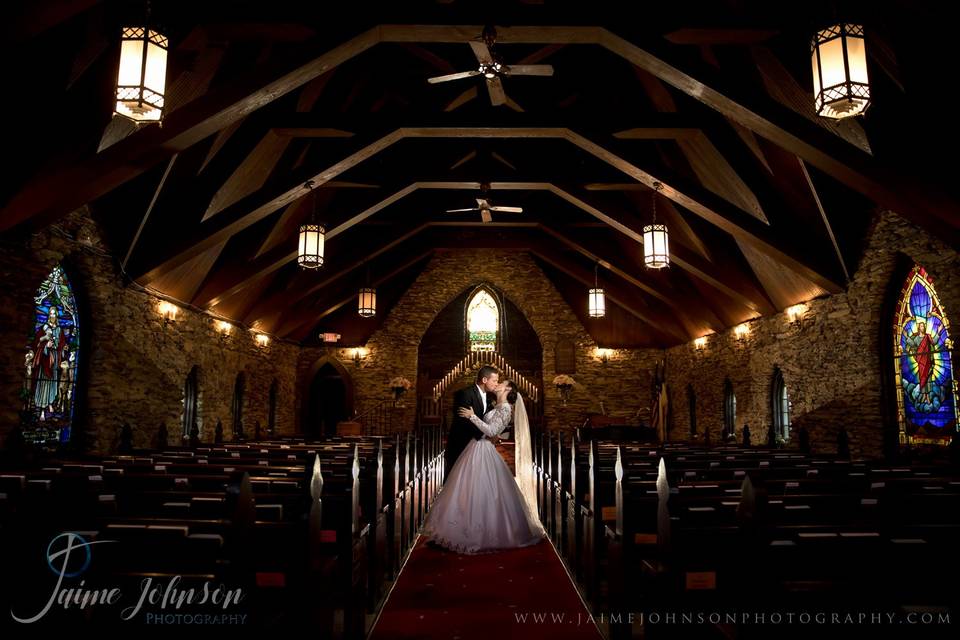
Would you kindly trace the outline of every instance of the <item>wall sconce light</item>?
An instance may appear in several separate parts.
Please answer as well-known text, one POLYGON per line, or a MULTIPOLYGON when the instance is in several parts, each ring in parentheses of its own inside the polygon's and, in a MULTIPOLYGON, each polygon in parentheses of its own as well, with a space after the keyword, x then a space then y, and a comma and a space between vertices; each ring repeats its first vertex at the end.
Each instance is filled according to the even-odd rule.
POLYGON ((742 323, 744 324, 737 325, 734 329, 734 335, 737 341, 743 341, 750 333, 750 328, 748 323, 742 323))
POLYGON ((802 321, 808 309, 807 305, 801 303, 787 308, 786 311, 788 322, 798 328, 802 328, 802 321))
POLYGON ((602 363, 607 363, 615 351, 612 349, 596 347, 595 351, 595 355, 602 363))
POLYGON ((175 321, 177 315, 179 310, 179 307, 167 301, 161 300, 158 304, 158 311, 164 320, 165 324, 171 322, 175 321))
POLYGON ((215 325, 216 329, 224 336, 225 336, 231 333, 234 326, 228 322, 221 320, 216 320, 215 325))
POLYGON ((261 333, 255 333, 255 340, 259 346, 264 347, 268 346, 270 342, 270 338, 267 334, 261 333))
POLYGON ((705 349, 707 342, 707 336, 702 336, 694 339, 694 348, 698 351, 702 351, 705 349))
POLYGON ((365 359, 368 353, 367 349, 363 347, 356 347, 353 352, 353 360, 356 367, 360 367, 363 359, 365 359))

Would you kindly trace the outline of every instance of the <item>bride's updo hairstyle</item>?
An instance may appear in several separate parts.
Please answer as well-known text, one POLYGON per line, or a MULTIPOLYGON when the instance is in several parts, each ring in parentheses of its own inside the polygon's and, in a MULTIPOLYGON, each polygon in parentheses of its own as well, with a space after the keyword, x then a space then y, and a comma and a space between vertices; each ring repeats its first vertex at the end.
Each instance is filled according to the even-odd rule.
POLYGON ((518 396, 518 392, 517 388, 516 383, 511 380, 508 380, 504 382, 510 390, 506 398, 508 403, 512 405, 516 403, 518 396))

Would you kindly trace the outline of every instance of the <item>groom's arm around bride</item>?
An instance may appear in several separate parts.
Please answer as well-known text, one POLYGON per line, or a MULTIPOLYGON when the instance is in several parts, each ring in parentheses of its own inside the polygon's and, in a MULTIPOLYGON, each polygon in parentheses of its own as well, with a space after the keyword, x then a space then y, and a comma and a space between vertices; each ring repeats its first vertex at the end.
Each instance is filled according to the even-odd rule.
POLYGON ((445 452, 445 480, 463 450, 472 439, 483 439, 486 435, 468 419, 460 416, 459 412, 461 408, 472 408, 475 414, 482 416, 486 413, 488 401, 487 397, 488 387, 493 388, 497 383, 499 373, 492 367, 485 366, 480 369, 475 383, 457 391, 454 396, 451 427, 448 434, 445 452))

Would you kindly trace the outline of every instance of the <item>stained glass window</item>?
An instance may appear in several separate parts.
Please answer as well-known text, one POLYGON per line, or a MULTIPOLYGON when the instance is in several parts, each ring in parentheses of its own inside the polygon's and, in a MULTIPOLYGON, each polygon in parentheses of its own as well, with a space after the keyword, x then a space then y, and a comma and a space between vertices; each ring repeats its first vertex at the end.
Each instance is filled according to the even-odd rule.
POLYGON ((901 444, 948 444, 957 427, 957 388, 952 372, 952 342, 949 336, 949 323, 935 291, 932 279, 922 267, 916 266, 911 271, 902 290, 897 307, 894 334, 895 374, 901 444))
POLYGON ((689 418, 689 432, 691 436, 695 436, 697 434, 696 413, 696 394, 691 384, 687 384, 687 395, 689 418))
POLYGON ((187 377, 184 386, 184 407, 182 424, 183 438, 186 439, 190 437, 191 430, 196 422, 199 434, 199 366, 194 366, 187 377))
POLYGON ((232 409, 233 427, 234 438, 239 439, 243 437, 243 416, 244 400, 246 381, 244 373, 241 372, 236 376, 232 409))
POLYGON ((278 396, 279 385, 277 380, 273 380, 269 391, 268 434, 272 437, 275 433, 276 429, 278 396))
POLYGON ((59 264, 49 273, 35 293, 32 303, 34 316, 32 331, 28 337, 24 360, 25 376, 21 397, 23 401, 22 419, 25 439, 30 443, 51 445, 69 441, 74 412, 77 366, 79 354, 79 327, 75 297, 63 268, 59 264))
POLYGON ((775 368, 771 394, 772 398, 772 406, 774 435, 781 437, 785 440, 788 440, 790 436, 791 414, 791 405, 787 388, 783 377, 782 372, 779 368, 775 368))
POLYGON ((497 338, 500 316, 498 304, 490 293, 484 289, 480 289, 468 300, 466 319, 469 343, 471 351, 495 351, 497 346, 497 338))
POLYGON ((736 409, 736 398, 732 384, 729 379, 725 379, 724 384, 723 424, 723 434, 724 438, 735 434, 736 409))

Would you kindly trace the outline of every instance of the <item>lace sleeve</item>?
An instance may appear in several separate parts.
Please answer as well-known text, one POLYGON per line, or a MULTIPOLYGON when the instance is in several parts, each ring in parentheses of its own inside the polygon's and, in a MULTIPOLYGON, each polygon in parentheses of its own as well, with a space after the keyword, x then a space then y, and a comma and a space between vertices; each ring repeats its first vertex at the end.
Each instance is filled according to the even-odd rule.
POLYGON ((488 436, 494 436, 498 435, 509 425, 511 413, 509 404, 504 403, 486 414, 487 422, 474 415, 470 417, 471 422, 480 429, 488 436))

